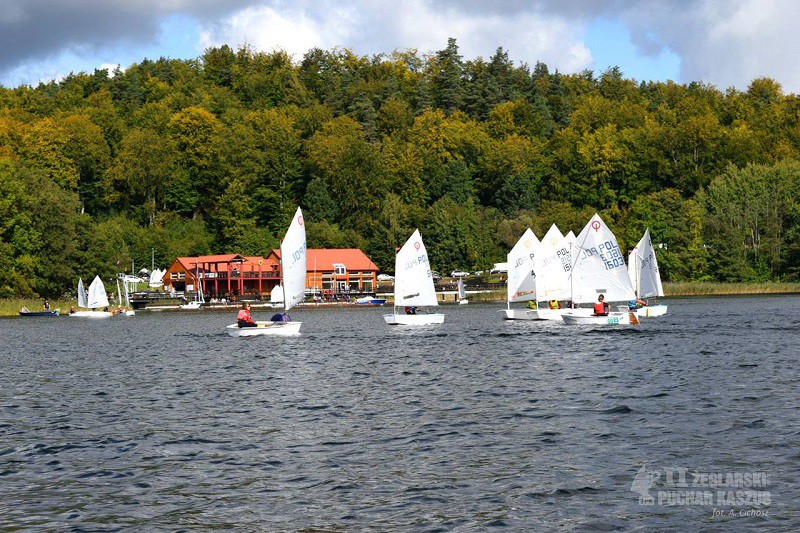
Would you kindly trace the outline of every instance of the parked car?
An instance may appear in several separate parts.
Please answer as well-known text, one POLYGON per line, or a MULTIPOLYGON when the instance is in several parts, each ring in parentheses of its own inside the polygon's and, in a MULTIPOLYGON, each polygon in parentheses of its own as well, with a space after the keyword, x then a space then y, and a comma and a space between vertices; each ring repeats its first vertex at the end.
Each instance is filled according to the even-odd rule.
POLYGON ((441 281, 442 277, 437 271, 431 271, 432 277, 434 282, 436 282, 441 281))
POLYGON ((471 272, 465 271, 456 270, 451 273, 451 277, 465 277, 470 275, 470 273, 471 272))
POLYGON ((394 279, 394 277, 390 275, 386 274, 380 274, 377 276, 377 280, 380 281, 390 281, 394 279))

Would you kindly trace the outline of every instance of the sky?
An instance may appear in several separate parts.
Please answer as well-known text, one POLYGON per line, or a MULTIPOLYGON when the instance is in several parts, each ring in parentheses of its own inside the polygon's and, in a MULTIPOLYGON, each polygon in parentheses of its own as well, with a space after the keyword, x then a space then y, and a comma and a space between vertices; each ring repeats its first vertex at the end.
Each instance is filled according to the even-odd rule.
POLYGON ((754 78, 769 77, 781 84, 785 93, 800 93, 800 69, 795 67, 794 52, 800 49, 800 3, 795 0, 265 0, 0 0, 0 84, 6 87, 38 84, 76 72, 92 72, 97 68, 124 68, 145 58, 195 59, 207 48, 227 44, 235 48, 246 44, 260 51, 286 50, 297 63, 310 48, 347 48, 362 56, 415 48, 421 55, 444 49, 450 37, 456 38, 463 59, 490 58, 501 45, 515 64, 544 62, 552 72, 573 73, 588 69, 598 73, 617 65, 625 77, 643 81, 705 82, 725 91, 729 86, 744 91, 754 78))

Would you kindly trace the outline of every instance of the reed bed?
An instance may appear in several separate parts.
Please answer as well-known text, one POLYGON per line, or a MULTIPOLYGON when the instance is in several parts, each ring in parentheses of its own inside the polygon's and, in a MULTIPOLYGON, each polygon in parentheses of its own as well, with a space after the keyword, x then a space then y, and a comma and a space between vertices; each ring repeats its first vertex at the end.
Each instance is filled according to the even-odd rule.
POLYGON ((666 282, 662 285, 666 296, 722 295, 759 294, 800 293, 800 283, 733 283, 711 282, 666 282))

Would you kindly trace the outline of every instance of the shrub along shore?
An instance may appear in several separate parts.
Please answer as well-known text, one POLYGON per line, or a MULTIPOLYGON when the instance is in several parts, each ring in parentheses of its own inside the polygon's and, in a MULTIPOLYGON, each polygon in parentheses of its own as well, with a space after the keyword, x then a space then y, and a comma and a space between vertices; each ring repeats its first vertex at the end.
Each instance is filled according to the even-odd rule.
MULTIPOLYGON (((800 283, 733 283, 711 282, 667 282, 663 284, 666 297, 677 296, 713 296, 759 294, 795 294, 800 293, 800 283)), ((7 316, 17 316, 22 307, 26 307, 31 311, 42 311, 44 300, 40 299, 0 299, 0 317, 7 316)), ((469 294, 468 299, 473 302, 505 301, 506 295, 504 291, 490 291, 483 293, 469 294)), ((50 310, 60 309, 62 314, 67 314, 70 307, 76 303, 71 300, 50 300, 50 310)))

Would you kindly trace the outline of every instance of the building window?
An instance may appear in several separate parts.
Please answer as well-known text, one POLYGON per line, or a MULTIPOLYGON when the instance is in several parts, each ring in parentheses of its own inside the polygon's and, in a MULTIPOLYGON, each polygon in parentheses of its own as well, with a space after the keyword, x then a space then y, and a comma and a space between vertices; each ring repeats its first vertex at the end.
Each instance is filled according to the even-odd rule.
POLYGON ((177 280, 178 278, 178 274, 174 272, 170 274, 170 279, 173 280, 177 280))
POLYGON ((342 264, 336 263, 338 264, 333 264, 334 270, 334 274, 337 275, 345 275, 347 272, 344 264, 342 264))

